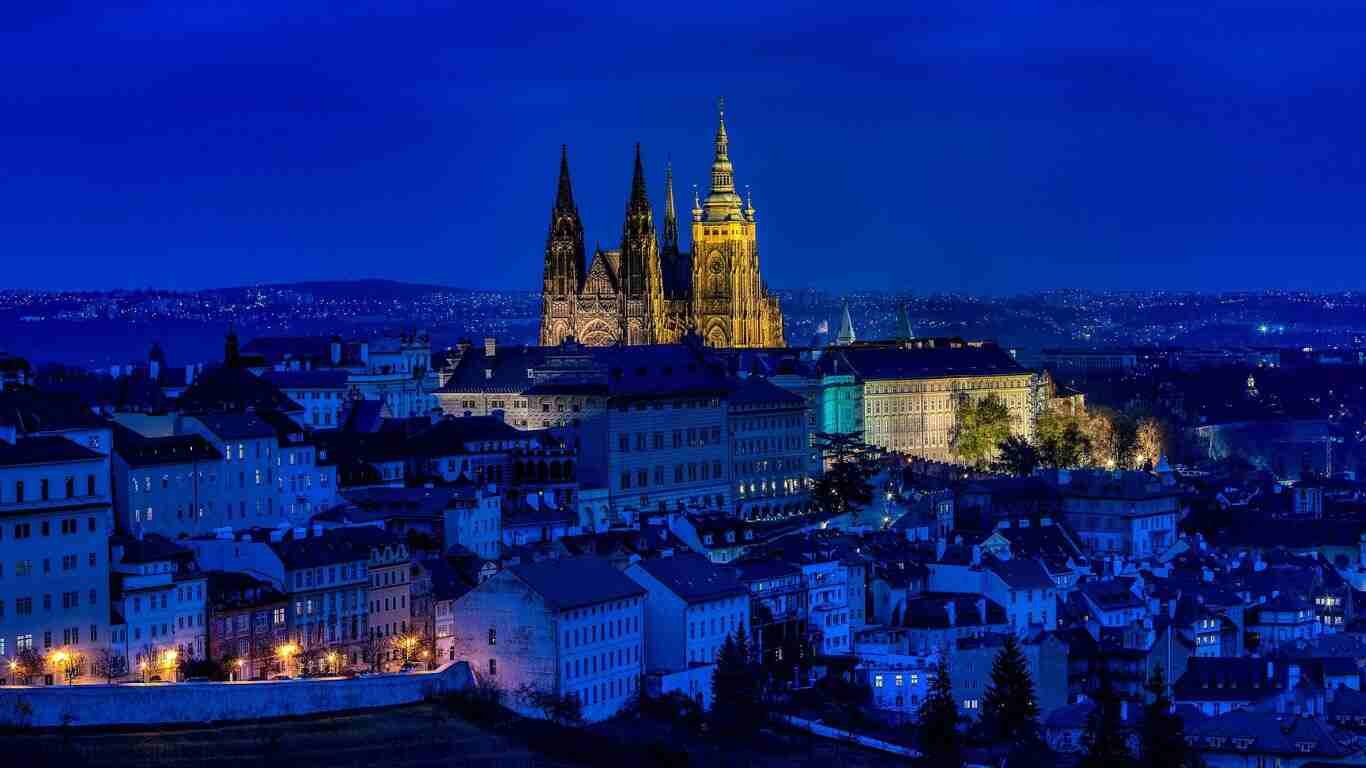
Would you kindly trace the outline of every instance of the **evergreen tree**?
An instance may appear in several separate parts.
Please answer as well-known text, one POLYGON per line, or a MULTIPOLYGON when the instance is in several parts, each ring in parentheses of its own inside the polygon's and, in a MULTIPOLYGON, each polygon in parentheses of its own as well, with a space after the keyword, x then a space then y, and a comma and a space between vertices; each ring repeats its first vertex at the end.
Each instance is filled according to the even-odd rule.
POLYGON ((956 767, 960 764, 961 748, 961 737, 957 729, 960 719, 953 693, 947 656, 941 653, 927 698, 923 701, 918 712, 919 738, 920 749, 924 754, 929 765, 934 766, 956 767))
POLYGON ((712 720, 718 731, 733 734, 749 733, 761 726, 763 718, 758 678, 749 658, 749 644, 742 626, 735 634, 726 636, 717 658, 712 680, 712 720))
POLYGON ((1139 762, 1141 768, 1193 768, 1192 755, 1185 740, 1183 723, 1172 711, 1172 701, 1167 693, 1163 667, 1157 666, 1145 687, 1152 700, 1145 708, 1141 732, 1141 751, 1139 762))
POLYGON ((1016 435, 1011 435, 1001 442, 997 448, 998 458, 996 464, 996 470, 1018 476, 1028 476, 1033 474, 1040 464, 1039 452, 1031 443, 1024 438, 1016 435))
POLYGON ((1133 761, 1122 728, 1120 700, 1113 689, 1107 676, 1102 676, 1101 685, 1095 696, 1095 706, 1087 718, 1086 727, 1082 739, 1085 752, 1079 768, 1123 768, 1132 765, 1133 761))
POLYGON ((994 659, 990 683, 984 693, 981 705, 982 719, 986 732, 991 738, 1010 741, 1031 737, 1037 733, 1038 708, 1034 685, 1024 656, 1014 635, 1007 634, 1001 649, 994 659))

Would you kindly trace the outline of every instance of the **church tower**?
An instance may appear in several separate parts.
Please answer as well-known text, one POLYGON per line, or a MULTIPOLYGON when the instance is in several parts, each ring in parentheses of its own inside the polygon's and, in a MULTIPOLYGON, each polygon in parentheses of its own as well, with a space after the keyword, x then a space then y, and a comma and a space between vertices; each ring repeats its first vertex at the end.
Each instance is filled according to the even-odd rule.
POLYGON ((543 345, 558 345, 566 338, 575 335, 576 319, 576 298, 585 273, 584 260, 584 233, 578 210, 573 198, 567 156, 567 146, 562 146, 562 151, 556 197, 552 210, 543 271, 543 300, 539 343, 543 345))
POLYGON ((637 143, 631 192, 627 205, 620 251, 620 286, 625 303, 620 338, 626 345, 649 344, 656 343, 664 322, 664 303, 660 255, 652 209, 648 199, 639 145, 637 143))
POLYGON ((735 188, 722 100, 719 110, 709 193, 704 201, 694 198, 692 240, 692 297, 694 326, 707 345, 715 347, 760 347, 783 346, 782 318, 776 301, 769 296, 760 276, 755 210, 751 201, 743 201, 735 188))

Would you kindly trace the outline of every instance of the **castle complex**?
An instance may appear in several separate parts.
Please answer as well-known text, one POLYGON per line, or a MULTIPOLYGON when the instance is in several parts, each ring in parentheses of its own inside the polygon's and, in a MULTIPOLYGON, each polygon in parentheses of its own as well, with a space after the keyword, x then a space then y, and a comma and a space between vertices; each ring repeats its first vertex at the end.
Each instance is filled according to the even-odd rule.
POLYGON ((728 148, 729 142, 722 110, 718 120, 710 190, 704 201, 693 195, 691 253, 680 250, 671 169, 666 169, 663 235, 657 238, 653 211, 648 197, 639 145, 636 150, 632 184, 619 250, 595 250, 591 262, 586 263, 583 227, 572 193, 566 150, 562 151, 559 178, 545 254, 540 344, 550 347, 570 338, 589 346, 656 344, 678 342, 685 334, 696 333, 711 347, 784 347, 783 321, 777 299, 769 294, 761 278, 754 206, 736 192, 728 148))

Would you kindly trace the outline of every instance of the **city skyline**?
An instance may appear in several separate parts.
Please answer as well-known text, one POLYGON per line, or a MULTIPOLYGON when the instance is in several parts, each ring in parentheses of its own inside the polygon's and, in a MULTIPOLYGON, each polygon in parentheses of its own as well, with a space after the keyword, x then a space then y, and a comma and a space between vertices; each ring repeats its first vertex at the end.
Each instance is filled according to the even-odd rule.
POLYGON ((1351 101, 1365 64, 1350 35, 1361 11, 1327 8, 1299 13, 1251 8, 1179 13, 1155 19, 1139 7, 962 16, 929 9, 910 19, 890 12, 854 14, 836 25, 772 16, 762 3, 728 11, 724 22, 642 9, 608 20, 555 9, 514 17, 455 8, 334 13, 299 3, 280 11, 246 4, 232 9, 33 12, 23 35, 6 34, 5 64, 41 67, 6 97, 16 118, 1 130, 15 160, 0 201, 11 214, 12 285, 37 288, 192 288, 342 277, 375 277, 485 289, 535 289, 560 145, 569 144, 588 242, 611 246, 629 190, 630 148, 639 141, 657 217, 667 160, 680 190, 706 186, 708 117, 723 95, 737 138, 732 152, 754 194, 767 278, 775 288, 889 289, 1002 295, 1052 287, 1100 289, 1362 288, 1346 267, 1363 240, 1350 203, 1363 175, 1358 140, 1363 114, 1351 101), (110 40, 136 41, 135 53, 110 40))

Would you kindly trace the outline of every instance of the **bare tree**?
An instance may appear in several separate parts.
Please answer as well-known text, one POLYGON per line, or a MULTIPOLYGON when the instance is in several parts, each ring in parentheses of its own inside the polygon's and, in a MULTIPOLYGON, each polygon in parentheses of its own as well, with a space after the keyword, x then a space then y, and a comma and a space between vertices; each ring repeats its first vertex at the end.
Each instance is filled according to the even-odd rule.
POLYGON ((521 703, 542 713, 545 718, 560 725, 572 727, 583 724, 582 706, 577 696, 563 695, 544 691, 530 684, 524 684, 518 688, 514 694, 521 703))
POLYGON ((361 644, 361 660, 368 665, 370 672, 382 672, 384 661, 388 650, 388 646, 384 638, 380 637, 372 628, 361 644))
POLYGON ((117 679, 124 677, 127 673, 127 660, 125 656, 116 652, 112 647, 106 646, 96 651, 92 665, 92 671, 95 675, 104 679, 106 683, 111 684, 117 679))
POLYGON ((26 685, 31 684, 35 677, 41 674, 44 667, 44 659, 37 651, 30 647, 21 649, 11 663, 10 667, 16 679, 21 681, 26 685))

